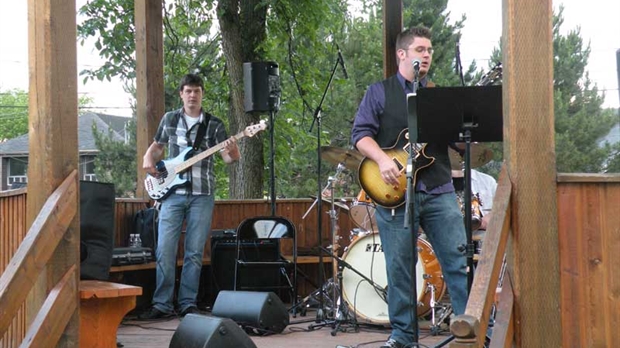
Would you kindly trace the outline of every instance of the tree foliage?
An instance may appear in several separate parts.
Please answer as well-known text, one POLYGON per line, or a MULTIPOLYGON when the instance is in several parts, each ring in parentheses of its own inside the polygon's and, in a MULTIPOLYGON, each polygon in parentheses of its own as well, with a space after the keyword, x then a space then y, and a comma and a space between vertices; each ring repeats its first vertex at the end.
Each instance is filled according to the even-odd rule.
MULTIPOLYGON (((0 141, 14 138, 22 135, 28 133, 28 123, 29 103, 28 92, 18 89, 13 89, 5 91, 0 90, 0 141)), ((92 102, 92 98, 83 96, 78 99, 78 105, 80 108, 84 108, 92 102)))
POLYGON ((105 182, 110 182, 115 184, 115 189, 116 197, 133 197, 135 193, 137 176, 136 169, 136 157, 135 150, 136 146, 135 127, 135 122, 133 119, 129 124, 127 132, 129 136, 128 142, 119 141, 112 136, 112 131, 110 128, 108 133, 104 133, 93 124, 92 129, 92 133, 99 152, 95 158, 94 162, 95 166, 94 170, 98 181, 105 182))
MULTIPOLYGON (((279 64, 281 103, 271 126, 275 136, 275 170, 277 195, 281 197, 302 197, 315 194, 326 182, 327 177, 335 173, 335 164, 322 160, 319 174, 318 146, 349 148, 352 120, 368 85, 383 78, 382 2, 377 0, 356 0, 355 15, 345 0, 294 1, 222 0, 167 0, 164 6, 164 69, 167 110, 179 106, 176 84, 181 76, 189 71, 200 73, 206 79, 204 107, 225 120, 231 134, 268 115, 246 114, 242 108, 242 63, 248 61, 273 61, 279 64), (337 64, 338 48, 342 53, 350 77, 346 80, 337 64)), ((595 142, 611 125, 611 111, 601 109, 602 99, 589 79, 585 69, 590 48, 583 45, 578 29, 563 36, 558 30, 562 23, 561 12, 554 18, 556 138, 558 171, 600 171, 615 165, 612 148, 599 148, 595 142)), ((87 18, 77 27, 82 39, 97 37, 100 53, 111 63, 82 73, 88 78, 106 78, 115 74, 131 81, 135 67, 132 56, 134 51, 133 0, 91 0, 81 11, 87 18)), ((455 70, 455 53, 461 30, 467 24, 465 16, 453 21, 447 9, 447 0, 403 0, 405 27, 422 24, 432 29, 435 52, 430 76, 439 86, 474 85, 483 72, 474 62, 464 70, 462 82, 455 70)), ((264 132, 254 139, 241 140, 243 164, 237 165, 225 176, 228 167, 217 161, 216 168, 219 188, 229 185, 230 191, 217 191, 220 197, 255 197, 268 195, 270 171, 268 159, 271 154, 268 132, 264 132), (262 167, 262 173, 254 172, 262 167)), ((355 173, 346 170, 340 177, 337 195, 356 195, 358 189, 355 173)), ((501 52, 495 50, 488 68, 500 61, 501 52)), ((493 144, 494 152, 501 161, 501 144, 493 144)), ((496 161, 486 171, 499 170, 496 161)))
POLYGON ((8 91, 2 92, 0 90, 0 140, 10 139, 24 134, 28 133, 28 94, 25 92, 17 89, 13 89, 8 91))

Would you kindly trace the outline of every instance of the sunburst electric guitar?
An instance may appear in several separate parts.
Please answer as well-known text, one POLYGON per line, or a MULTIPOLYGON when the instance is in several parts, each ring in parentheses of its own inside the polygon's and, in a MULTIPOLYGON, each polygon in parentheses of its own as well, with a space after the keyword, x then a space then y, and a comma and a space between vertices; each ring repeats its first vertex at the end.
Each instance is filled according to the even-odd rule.
MULTIPOLYGON (((159 174, 153 175, 147 174, 144 184, 146 190, 149 196, 155 200, 162 200, 172 193, 176 187, 185 185, 189 182, 191 174, 190 168, 195 164, 221 150, 225 148, 225 143, 223 142, 193 156, 192 147, 186 149, 174 158, 167 160, 162 160, 157 163, 156 168, 159 174)), ((265 121, 262 121, 258 124, 249 126, 239 133, 233 136, 238 140, 244 137, 252 137, 259 132, 266 129, 267 125, 265 121)))
MULTIPOLYGON (((368 196, 378 205, 388 208, 395 208, 405 203, 406 183, 406 177, 405 173, 407 160, 411 151, 415 162, 415 167, 413 175, 414 186, 417 181, 417 175, 419 171, 431 165, 435 160, 434 158, 426 155, 424 151, 426 146, 426 143, 414 143, 412 149, 408 140, 408 132, 405 128, 399 135, 393 147, 383 149, 386 154, 391 157, 399 169, 402 175, 398 178, 399 182, 397 185, 386 184, 382 179, 378 164, 365 156, 359 166, 358 178, 361 186, 368 196)), ((476 86, 490 85, 502 77, 502 68, 501 63, 499 63, 483 76, 476 86)))
MULTIPOLYGON (((365 157, 359 165, 359 181, 361 186, 368 196, 378 205, 388 208, 394 208, 403 204, 405 200, 406 184, 406 175, 401 175, 398 179, 399 183, 396 185, 391 185, 384 182, 381 176, 378 164, 369 158, 365 157)), ((410 151, 412 151, 416 164, 414 174, 414 182, 418 171, 431 165, 435 159, 426 155, 424 152, 425 144, 414 143, 412 149, 408 137, 408 130, 404 129, 400 133, 394 146, 383 150, 394 162, 402 174, 404 174, 406 167, 410 151)))

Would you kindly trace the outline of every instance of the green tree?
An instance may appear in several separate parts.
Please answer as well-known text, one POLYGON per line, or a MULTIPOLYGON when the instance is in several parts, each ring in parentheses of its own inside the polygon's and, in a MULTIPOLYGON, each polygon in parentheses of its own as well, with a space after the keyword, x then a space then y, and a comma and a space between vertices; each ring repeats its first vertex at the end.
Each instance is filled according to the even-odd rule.
MULTIPOLYGON (((0 90, 0 140, 7 140, 28 133, 28 92, 18 89, 10 89, 12 90, 4 91, 0 90)), ((79 108, 85 108, 92 102, 92 98, 82 96, 78 100, 78 104, 79 108)))
POLYGON ((28 94, 25 92, 17 89, 13 89, 5 92, 0 91, 0 140, 7 140, 28 133, 28 94))
POLYGON ((558 172, 586 172, 591 173, 602 172, 606 162, 612 154, 612 149, 608 147, 599 147, 597 140, 606 134, 617 120, 614 110, 602 108, 604 98, 599 93, 597 85, 593 85, 586 68, 591 50, 589 44, 584 45, 579 28, 571 30, 565 35, 560 34, 560 30, 564 20, 562 15, 564 8, 560 6, 558 15, 554 15, 553 23, 554 67, 554 101, 556 144, 556 159, 558 172))
POLYGON ((94 170, 98 181, 105 182, 111 182, 115 184, 115 189, 116 197, 133 197, 135 193, 137 176, 135 170, 126 170, 129 168, 136 168, 136 161, 135 150, 136 146, 135 127, 135 120, 130 120, 127 131, 128 137, 127 141, 118 141, 114 137, 110 128, 107 134, 99 130, 94 123, 92 127, 92 133, 94 137, 96 146, 99 151, 94 161, 94 170))
MULTIPOLYGON (((590 44, 584 45, 579 28, 574 29, 565 34, 561 34, 561 28, 564 21, 563 16, 564 7, 560 5, 558 13, 553 16, 554 77, 554 104, 556 165, 557 171, 566 173, 577 172, 594 173, 608 171, 617 171, 617 167, 620 145, 599 147, 599 139, 608 133, 613 124, 617 122, 616 110, 606 109, 602 107, 604 98, 599 92, 598 87, 593 84, 586 69, 590 53, 590 44)), ((499 173, 501 160, 503 156, 501 144, 493 144, 494 160, 482 170, 496 177, 499 173)), ((501 49, 495 49, 490 60, 497 61, 501 56, 501 49)))
MULTIPOLYGON (((260 115, 244 114, 241 97, 242 79, 241 68, 244 61, 274 61, 279 63, 282 97, 279 111, 274 115, 276 188, 278 196, 301 197, 316 194, 317 190, 335 170, 335 164, 323 162, 321 176, 317 175, 317 145, 345 148, 350 146, 350 129, 359 103, 369 84, 383 78, 381 2, 376 0, 357 1, 356 16, 350 14, 346 0, 295 1, 217 1, 177 0, 166 2, 164 16, 165 73, 168 108, 178 101, 174 88, 180 74, 195 69, 207 77, 206 108, 219 116, 225 115, 232 134, 257 119, 260 115), (341 49, 347 65, 349 80, 345 79, 337 65, 337 46, 341 49), (210 35, 216 14, 219 26, 219 35, 210 35), (311 128, 316 115, 321 115, 321 133, 317 135, 317 123, 311 128)), ((115 74, 130 80, 133 76, 133 0, 92 0, 79 11, 88 18, 77 27, 82 39, 95 35, 101 53, 111 64, 82 72, 88 78, 107 78, 115 74)), ((454 73, 454 49, 464 18, 454 24, 449 24, 446 9, 447 1, 410 1, 405 1, 406 26, 421 24, 431 27, 434 33, 435 58, 432 78, 441 85, 457 85, 461 83, 454 73)), ((215 162, 219 186, 229 184, 230 196, 235 198, 263 196, 268 194, 269 167, 264 164, 270 153, 267 132, 254 139, 241 141, 243 164, 234 166, 231 176, 222 175, 226 169, 219 161, 215 162)), ((346 171, 338 195, 355 195, 357 188, 356 173, 346 171)), ((475 69, 474 64, 468 68, 465 78, 468 84, 475 69)))

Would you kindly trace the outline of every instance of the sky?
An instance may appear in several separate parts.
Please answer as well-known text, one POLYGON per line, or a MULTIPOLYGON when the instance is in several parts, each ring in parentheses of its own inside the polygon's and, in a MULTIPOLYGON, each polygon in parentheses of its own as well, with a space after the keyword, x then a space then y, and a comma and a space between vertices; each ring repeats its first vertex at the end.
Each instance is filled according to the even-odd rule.
MULTIPOLYGON (((620 0, 557 0, 552 3, 555 11, 561 3, 565 6, 564 15, 563 34, 580 26, 582 39, 591 45, 591 53, 587 69, 591 78, 598 86, 599 90, 606 90, 605 107, 619 107, 618 76, 616 65, 616 50, 620 49, 620 0)), ((487 68, 487 61, 493 48, 498 46, 502 29, 501 0, 450 0, 447 6, 453 20, 459 19, 464 12, 467 17, 460 44, 462 65, 466 68, 472 60, 476 60, 479 67, 487 68)), ((27 0, 0 0, 0 91, 16 88, 28 90, 28 47, 27 0)), ((131 116, 130 102, 132 97, 123 91, 123 86, 119 79, 114 79, 110 82, 88 81, 85 85, 78 76, 78 93, 94 99, 92 105, 98 112, 116 115, 131 116)), ((96 68, 102 64, 103 59, 99 57, 91 41, 84 46, 78 45, 77 56, 78 71, 88 68, 96 68)), ((87 0, 76 0, 76 9, 84 4, 87 0)))

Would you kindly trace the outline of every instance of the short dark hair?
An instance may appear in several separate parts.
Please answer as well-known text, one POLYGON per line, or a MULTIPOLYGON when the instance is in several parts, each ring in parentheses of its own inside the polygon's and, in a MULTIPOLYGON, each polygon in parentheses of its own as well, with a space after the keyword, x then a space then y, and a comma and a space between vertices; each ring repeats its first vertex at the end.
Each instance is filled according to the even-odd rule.
POLYGON ((189 86, 200 87, 204 92, 204 85, 203 81, 201 77, 195 74, 186 74, 181 80, 179 88, 179 91, 183 91, 183 90, 185 86, 189 86))
POLYGON ((398 34, 396 41, 396 50, 402 49, 405 50, 409 48, 409 47, 416 37, 425 38, 431 40, 432 38, 432 34, 429 28, 422 26, 415 26, 417 27, 412 27, 405 30, 398 34))

